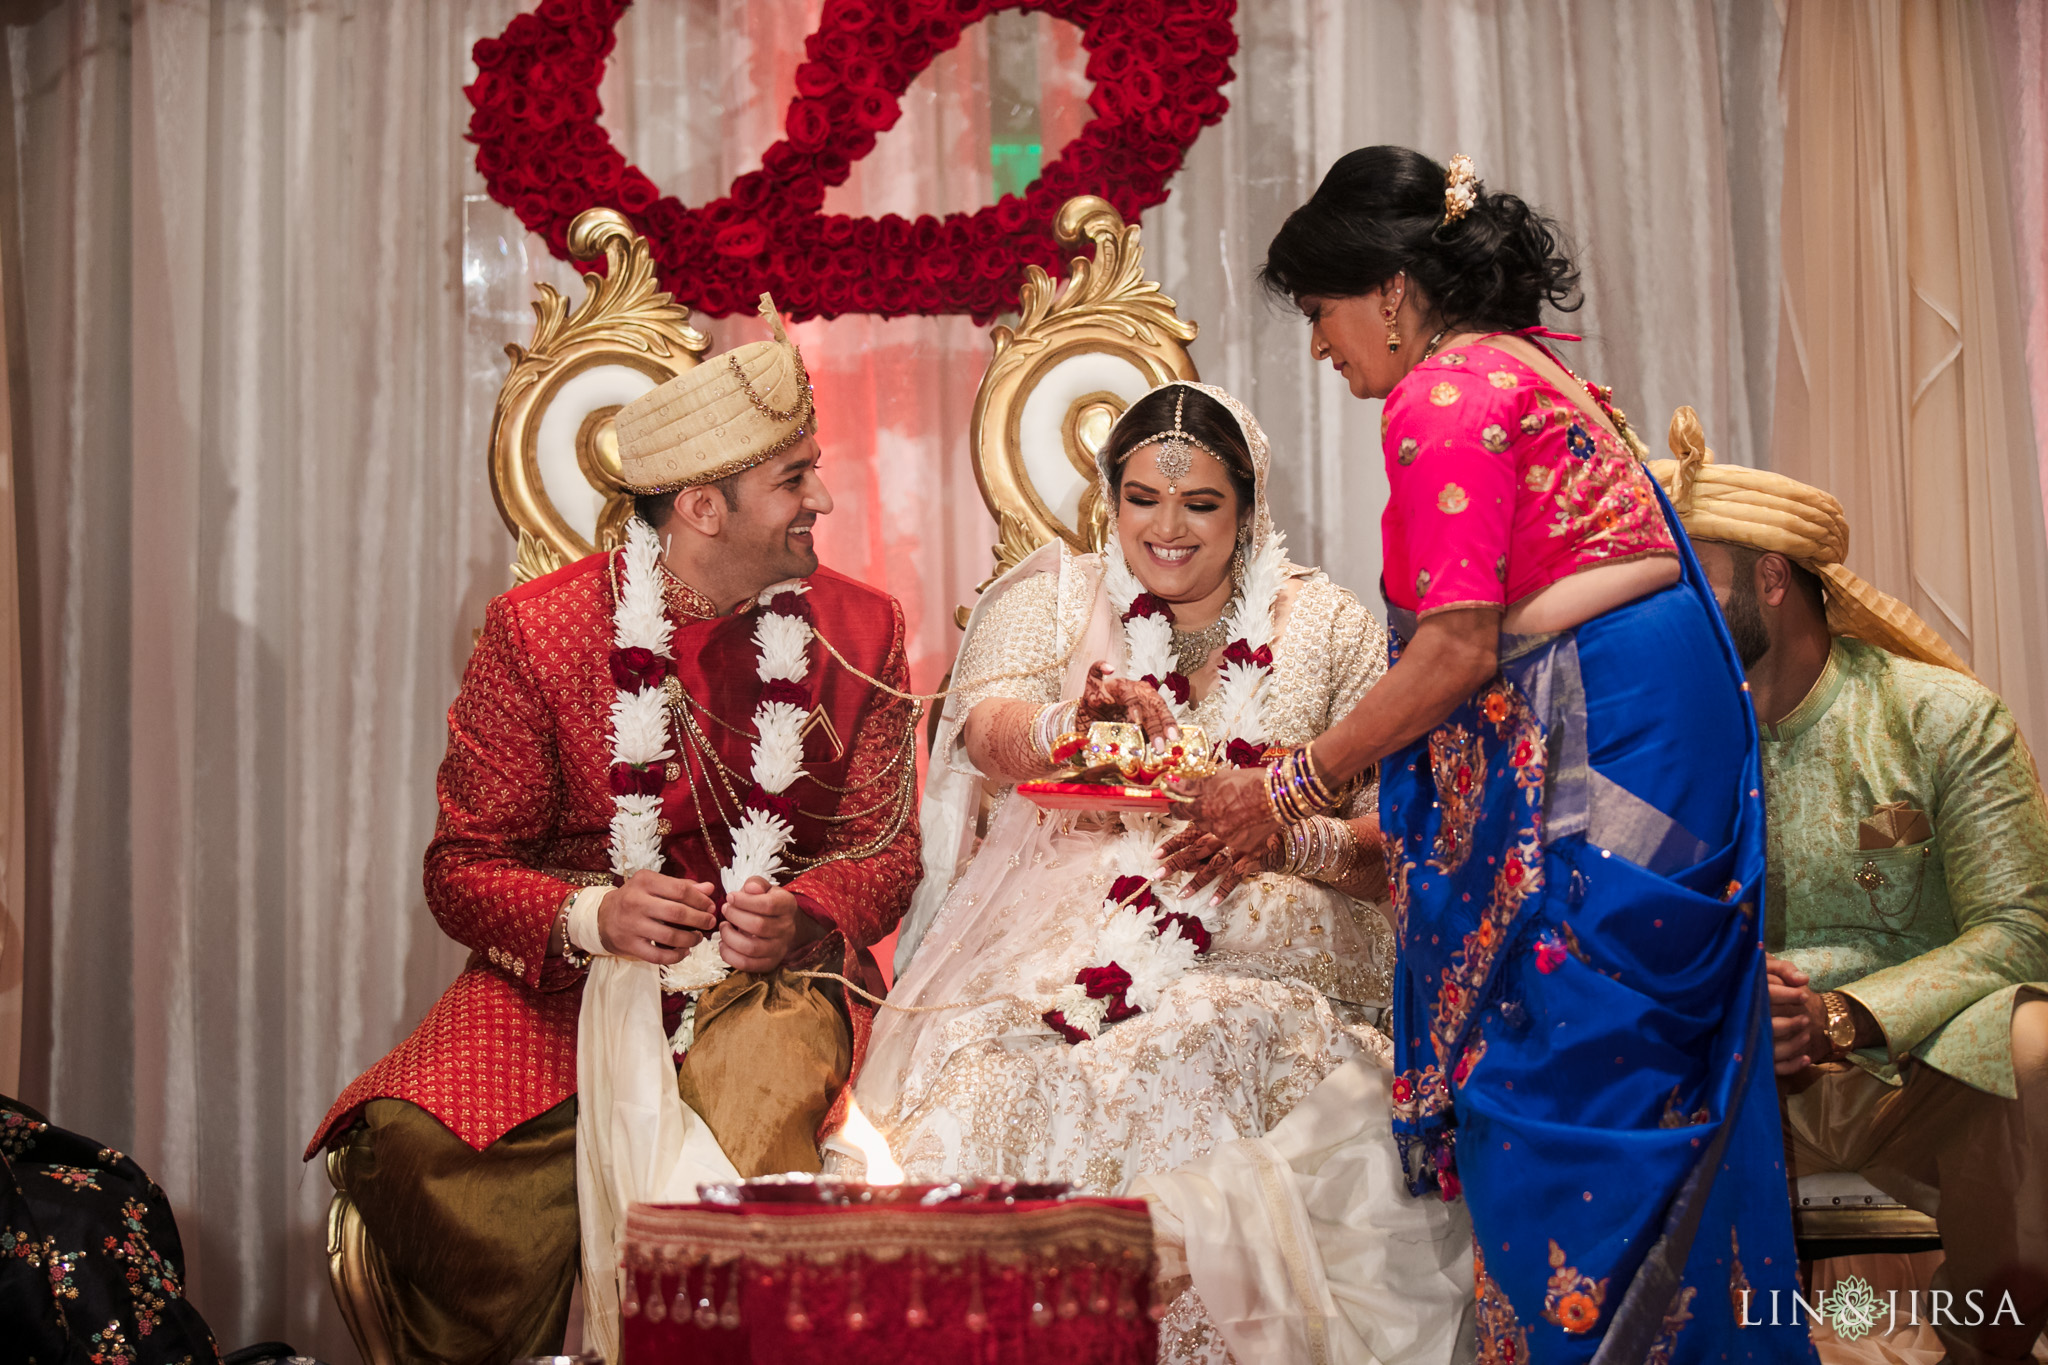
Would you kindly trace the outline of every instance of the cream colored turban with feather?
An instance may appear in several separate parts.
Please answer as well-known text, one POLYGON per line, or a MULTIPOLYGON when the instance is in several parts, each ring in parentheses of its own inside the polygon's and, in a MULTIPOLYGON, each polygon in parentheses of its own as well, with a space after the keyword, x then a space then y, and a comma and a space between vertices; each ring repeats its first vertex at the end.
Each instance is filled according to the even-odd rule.
POLYGON ((1675 459, 1651 461, 1648 466, 1669 496, 1687 532, 1695 539, 1727 542, 1782 555, 1819 576, 1823 584, 1830 632, 1861 639, 1902 656, 1944 666, 1973 677, 1966 663, 1905 604, 1879 591, 1843 566, 1849 543, 1849 527, 1838 500, 1824 491, 1769 471, 1714 463, 1695 410, 1688 406, 1675 410, 1668 441, 1675 459))
POLYGON ((800 351, 789 339, 770 295, 761 295, 760 313, 772 326, 773 339, 742 345, 700 364, 623 406, 615 417, 623 481, 634 494, 664 493, 713 482, 757 465, 817 431, 812 390, 800 351))

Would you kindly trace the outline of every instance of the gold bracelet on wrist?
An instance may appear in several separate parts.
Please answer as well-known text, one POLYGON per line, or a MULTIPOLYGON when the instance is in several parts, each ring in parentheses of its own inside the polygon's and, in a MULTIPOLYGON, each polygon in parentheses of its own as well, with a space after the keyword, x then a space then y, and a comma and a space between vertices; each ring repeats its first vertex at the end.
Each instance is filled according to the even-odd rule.
POLYGON ((1059 766, 1054 751, 1061 737, 1074 728, 1078 701, 1064 701, 1049 704, 1041 708, 1034 719, 1031 729, 1032 748, 1047 769, 1059 766))
POLYGON ((576 946, 569 934, 569 916, 579 891, 570 894, 563 902, 558 912, 556 924, 560 932, 561 950, 560 958, 564 965, 575 972, 588 969, 592 959, 590 954, 584 952, 576 946))
POLYGON ((1332 790, 1315 768, 1308 746, 1297 746, 1282 755, 1267 768, 1267 792, 1277 820, 1284 826, 1295 825, 1337 805, 1341 794, 1332 790))
POLYGON ((1329 883, 1343 882, 1355 868, 1358 842, 1349 822, 1334 817, 1319 815, 1285 827, 1283 834, 1283 861, 1280 871, 1329 883))

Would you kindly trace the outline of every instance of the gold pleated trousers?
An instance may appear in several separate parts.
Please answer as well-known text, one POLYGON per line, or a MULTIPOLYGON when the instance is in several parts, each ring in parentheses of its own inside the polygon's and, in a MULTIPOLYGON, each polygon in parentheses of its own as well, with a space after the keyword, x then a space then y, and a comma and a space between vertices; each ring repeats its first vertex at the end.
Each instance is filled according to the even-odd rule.
MULTIPOLYGON (((378 1275, 391 1290, 387 1329, 402 1361, 489 1365, 560 1350, 579 1267, 575 1152, 576 1102, 573 1096, 476 1151, 427 1112, 404 1100, 374 1099, 345 1138, 341 1182, 362 1217, 378 1275)), ((679 1093, 705 1121, 742 1176, 820 1169, 815 1133, 850 1076, 851 1032, 837 985, 778 972, 763 976, 736 972, 700 997, 696 1038, 678 1072, 679 1093)), ((844 947, 835 935, 822 949, 824 970, 844 970, 844 947)))
POLYGON ((579 1236, 574 1152, 576 1105, 573 1097, 516 1127, 478 1152, 429 1114, 406 1101, 379 1098, 365 1107, 364 1121, 348 1134, 341 1180, 362 1216, 380 1277, 389 1289, 387 1330, 401 1361, 457 1365, 490 1365, 560 1350, 577 1273, 579 1236))

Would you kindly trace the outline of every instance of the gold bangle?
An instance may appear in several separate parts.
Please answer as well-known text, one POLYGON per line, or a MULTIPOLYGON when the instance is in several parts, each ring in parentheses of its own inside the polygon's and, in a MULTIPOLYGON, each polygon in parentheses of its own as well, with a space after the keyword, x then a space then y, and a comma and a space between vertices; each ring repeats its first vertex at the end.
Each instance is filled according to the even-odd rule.
POLYGON ((1332 792, 1315 770, 1307 746, 1297 746, 1282 755, 1267 768, 1268 795, 1280 823, 1286 825, 1297 824, 1338 804, 1340 794, 1332 792))
POLYGON ((1013 780, 1024 780, 1047 770, 1052 766, 1049 759, 1040 754, 1033 734, 1039 715, 1025 710, 1028 702, 1014 705, 1005 705, 988 728, 988 744, 992 766, 1000 770, 1000 775, 1013 780))
POLYGON ((1283 853, 1280 871, 1329 883, 1342 882, 1356 869, 1358 843, 1355 832, 1347 821, 1327 815, 1318 815, 1286 826, 1283 832, 1283 853))
POLYGON ((1315 803, 1326 810, 1336 806, 1340 800, 1341 790, 1332 787, 1317 769, 1312 752, 1312 745, 1304 744, 1294 751, 1299 755, 1299 769, 1305 790, 1315 803))
POLYGON ((1031 741, 1033 749, 1047 769, 1057 766, 1053 751, 1060 737, 1073 728, 1072 714, 1079 702, 1066 701, 1048 704, 1040 709, 1034 719, 1031 729, 1031 741))

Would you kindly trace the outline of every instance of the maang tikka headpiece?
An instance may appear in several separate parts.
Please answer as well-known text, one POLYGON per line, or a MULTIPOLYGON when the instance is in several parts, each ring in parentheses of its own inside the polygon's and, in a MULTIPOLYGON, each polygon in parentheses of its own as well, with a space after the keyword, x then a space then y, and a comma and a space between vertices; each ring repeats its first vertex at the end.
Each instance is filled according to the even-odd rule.
POLYGON ((1215 452, 1183 428, 1183 417, 1186 391, 1183 387, 1177 394, 1173 429, 1158 433, 1137 443, 1139 447, 1156 441, 1164 443, 1157 457, 1157 465, 1161 475, 1169 480, 1169 493, 1177 492, 1177 484, 1188 476, 1192 465, 1192 449, 1199 448, 1215 457, 1215 452))

